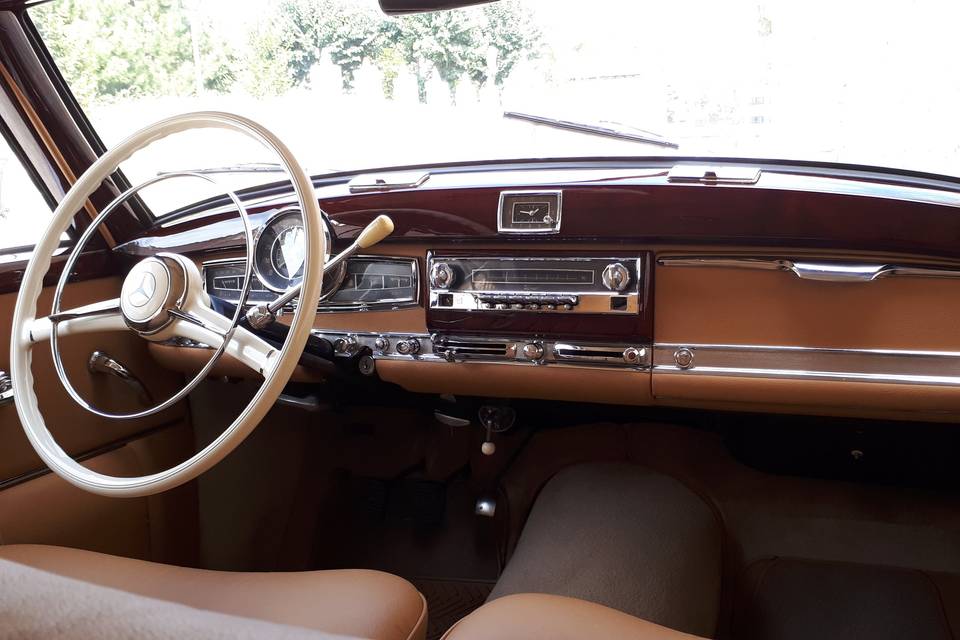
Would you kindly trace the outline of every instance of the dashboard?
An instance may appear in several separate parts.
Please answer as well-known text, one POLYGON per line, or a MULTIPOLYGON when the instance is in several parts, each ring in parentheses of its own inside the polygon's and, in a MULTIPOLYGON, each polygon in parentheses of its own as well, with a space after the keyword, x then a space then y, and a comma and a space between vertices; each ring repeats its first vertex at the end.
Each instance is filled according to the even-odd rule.
MULTIPOLYGON (((397 189, 353 189, 349 179, 316 185, 331 252, 347 246, 369 220, 386 212, 396 223, 395 235, 363 255, 354 256, 326 274, 314 332, 347 368, 418 393, 876 417, 953 421, 960 403, 960 237, 958 185, 893 182, 860 170, 826 177, 798 167, 752 167, 753 182, 723 183, 726 172, 744 175, 743 167, 711 167, 698 182, 691 166, 597 167, 494 167, 439 170, 397 189)), ((237 304, 243 287, 243 254, 238 220, 227 205, 192 215, 120 247, 132 255, 159 248, 184 252, 202 267, 207 293, 237 304)), ((269 196, 251 207, 256 225, 253 279, 246 305, 271 301, 303 276, 303 226, 289 196, 269 196)))

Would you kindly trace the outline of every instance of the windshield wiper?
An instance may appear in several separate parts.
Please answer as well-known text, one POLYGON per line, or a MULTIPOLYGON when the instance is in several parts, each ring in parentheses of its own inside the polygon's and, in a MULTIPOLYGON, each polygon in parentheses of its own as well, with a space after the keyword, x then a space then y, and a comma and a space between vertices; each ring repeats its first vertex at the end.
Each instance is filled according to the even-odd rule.
POLYGON ((669 148, 678 149, 679 145, 656 134, 617 123, 607 122, 596 124, 570 121, 533 114, 510 111, 505 111, 503 117, 560 129, 631 141, 669 148))
POLYGON ((219 167, 193 169, 170 171, 171 170, 160 171, 156 174, 159 176, 177 173, 214 174, 239 173, 285 173, 285 168, 280 163, 260 162, 255 162, 253 163, 244 163, 219 167))

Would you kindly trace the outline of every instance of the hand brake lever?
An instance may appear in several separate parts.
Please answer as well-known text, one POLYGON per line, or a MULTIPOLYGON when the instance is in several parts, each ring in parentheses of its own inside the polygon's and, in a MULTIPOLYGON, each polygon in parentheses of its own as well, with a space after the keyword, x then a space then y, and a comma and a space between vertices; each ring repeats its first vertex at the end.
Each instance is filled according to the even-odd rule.
MULTIPOLYGON (((394 223, 388 215, 380 215, 366 226, 357 238, 349 247, 326 263, 324 267, 324 273, 333 268, 362 249, 366 249, 375 245, 392 233, 394 229, 394 223)), ((276 321, 278 311, 295 298, 299 296, 302 288, 302 282, 289 289, 270 304, 260 304, 253 307, 246 313, 246 320, 250 327, 257 329, 263 329, 276 321)))

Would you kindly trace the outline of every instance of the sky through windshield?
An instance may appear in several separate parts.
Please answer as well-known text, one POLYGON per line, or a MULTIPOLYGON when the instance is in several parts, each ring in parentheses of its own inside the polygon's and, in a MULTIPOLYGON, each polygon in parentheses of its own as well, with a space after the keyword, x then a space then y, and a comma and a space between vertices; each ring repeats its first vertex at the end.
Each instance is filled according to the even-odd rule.
MULTIPOLYGON (((140 127, 169 114, 198 109, 225 109, 259 120, 289 143, 300 161, 313 174, 373 167, 488 159, 650 155, 743 156, 867 164, 960 176, 960 75, 956 69, 955 25, 960 23, 960 3, 929 1, 886 3, 768 0, 760 2, 717 3, 704 0, 676 3, 594 0, 588 3, 553 0, 514 0, 441 14, 390 19, 378 12, 375 0, 149 0, 56 0, 31 9, 30 13, 83 108, 108 146, 140 127), (627 126, 655 133, 679 144, 677 150, 556 130, 503 118, 505 109, 611 127, 627 126)), ((166 171, 229 166, 275 159, 229 134, 194 133, 158 144, 122 166, 134 183, 166 171)), ((149 193, 146 200, 157 214, 206 195, 185 185, 149 193)), ((265 173, 231 173, 216 177, 233 188, 277 179, 265 173)))

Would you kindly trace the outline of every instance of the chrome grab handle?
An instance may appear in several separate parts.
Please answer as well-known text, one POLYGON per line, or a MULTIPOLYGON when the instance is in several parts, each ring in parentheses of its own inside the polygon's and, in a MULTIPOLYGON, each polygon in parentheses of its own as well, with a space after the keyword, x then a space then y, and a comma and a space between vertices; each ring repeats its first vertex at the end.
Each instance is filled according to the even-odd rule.
POLYGON ((104 352, 97 350, 92 352, 88 362, 88 370, 92 373, 108 374, 119 378, 137 392, 139 401, 146 406, 152 406, 154 402, 152 396, 140 379, 128 369, 125 365, 104 352))
POLYGON ((663 257, 658 260, 658 264, 662 266, 734 268, 791 272, 801 279, 832 282, 870 282, 878 279, 897 276, 931 278, 960 279, 960 269, 933 266, 884 264, 868 264, 844 262, 810 262, 787 259, 752 257, 722 256, 697 256, 695 257, 663 257))
POLYGON ((801 279, 834 282, 869 282, 883 275, 887 267, 886 265, 847 264, 837 263, 820 263, 783 261, 785 269, 791 271, 801 279))

